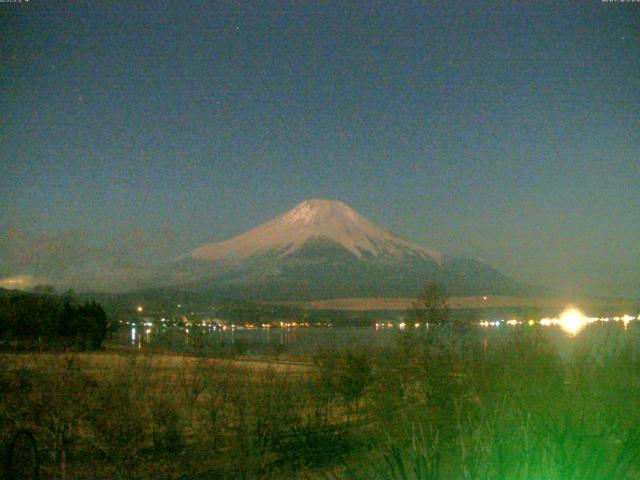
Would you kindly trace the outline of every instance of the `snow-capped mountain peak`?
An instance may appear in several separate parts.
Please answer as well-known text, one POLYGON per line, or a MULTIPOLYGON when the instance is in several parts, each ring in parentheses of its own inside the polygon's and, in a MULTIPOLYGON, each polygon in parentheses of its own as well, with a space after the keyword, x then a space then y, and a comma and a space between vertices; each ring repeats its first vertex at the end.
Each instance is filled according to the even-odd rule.
POLYGON ((311 239, 322 238, 332 241, 359 258, 366 253, 375 257, 386 256, 397 257, 409 255, 442 262, 442 255, 400 238, 379 227, 342 202, 319 199, 311 199, 303 202, 287 212, 243 234, 222 242, 203 245, 190 252, 189 256, 196 259, 212 261, 223 260, 237 260, 262 253, 278 251, 280 256, 287 256, 295 252, 311 239))
POLYGON ((359 214, 342 202, 319 199, 311 199, 303 202, 282 216, 282 221, 293 224, 297 223, 308 224, 325 221, 332 217, 343 217, 343 221, 359 221, 359 214))

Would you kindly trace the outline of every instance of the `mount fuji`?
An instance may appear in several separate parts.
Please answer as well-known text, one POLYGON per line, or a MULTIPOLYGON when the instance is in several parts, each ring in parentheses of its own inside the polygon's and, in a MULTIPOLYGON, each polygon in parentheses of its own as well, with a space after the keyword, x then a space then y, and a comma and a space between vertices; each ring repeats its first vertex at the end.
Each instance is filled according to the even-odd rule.
POLYGON ((172 262, 170 278, 179 279, 179 288, 210 293, 224 297, 260 300, 304 300, 355 297, 389 297, 417 295, 426 281, 435 281, 445 285, 449 293, 457 295, 508 294, 516 293, 520 288, 515 282, 484 263, 469 259, 448 258, 440 253, 396 236, 380 227, 340 201, 314 199, 302 202, 291 210, 245 233, 219 243, 203 244, 172 262))

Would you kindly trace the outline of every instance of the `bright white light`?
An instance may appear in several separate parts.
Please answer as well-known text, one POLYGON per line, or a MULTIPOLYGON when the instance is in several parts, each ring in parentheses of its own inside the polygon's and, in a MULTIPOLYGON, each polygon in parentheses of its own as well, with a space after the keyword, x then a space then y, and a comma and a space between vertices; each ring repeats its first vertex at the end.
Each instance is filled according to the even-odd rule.
POLYGON ((568 308, 563 311, 560 316, 559 321, 559 326, 568 333, 573 336, 574 336, 578 333, 589 323, 589 319, 581 312, 575 308, 568 308))
POLYGON ((626 330, 630 321, 634 320, 634 317, 627 314, 626 314, 622 317, 621 321, 622 320, 624 327, 625 331, 626 330))
POLYGON ((625 330, 626 330, 630 322, 636 320, 636 317, 626 314, 622 316, 608 317, 587 317, 576 308, 570 307, 562 312, 559 318, 544 318, 539 321, 540 325, 545 326, 559 326, 568 333, 573 336, 580 332, 588 324, 597 322, 606 323, 611 321, 623 323, 625 330))

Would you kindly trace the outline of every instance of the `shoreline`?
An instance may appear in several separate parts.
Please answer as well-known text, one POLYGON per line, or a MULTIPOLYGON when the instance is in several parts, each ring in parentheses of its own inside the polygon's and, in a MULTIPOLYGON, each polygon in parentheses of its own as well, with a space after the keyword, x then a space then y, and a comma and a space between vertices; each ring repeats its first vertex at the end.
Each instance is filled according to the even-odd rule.
MULTIPOLYGON (((485 296, 449 297, 449 308, 454 309, 514 308, 564 308, 570 305, 578 306, 582 308, 633 308, 638 306, 638 300, 625 299, 580 298, 497 296, 485 296)), ((400 311, 408 309, 416 299, 404 297, 386 297, 368 298, 357 297, 353 298, 344 298, 304 301, 273 302, 274 305, 296 307, 311 310, 344 311, 400 311)))

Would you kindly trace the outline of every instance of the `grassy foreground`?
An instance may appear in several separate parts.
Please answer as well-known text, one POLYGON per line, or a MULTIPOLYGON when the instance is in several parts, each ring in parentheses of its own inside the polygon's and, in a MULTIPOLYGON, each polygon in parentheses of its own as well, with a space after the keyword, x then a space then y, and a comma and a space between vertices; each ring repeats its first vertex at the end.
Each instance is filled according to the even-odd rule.
MULTIPOLYGON (((387 348, 318 351, 308 366, 135 354, 40 354, 3 356, 0 365, 0 443, 7 447, 16 431, 24 429, 35 435, 42 478, 319 478, 388 479, 640 479, 640 333, 633 326, 623 335, 609 335, 616 326, 595 326, 598 342, 586 331, 572 341, 571 350, 561 357, 546 333, 538 328, 513 328, 489 340, 476 330, 452 327, 434 330, 403 332, 387 348)), ((16 442, 13 468, 27 475, 32 462, 28 444, 16 442)))

